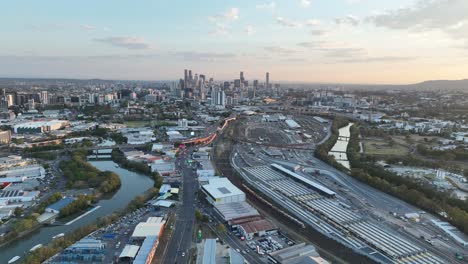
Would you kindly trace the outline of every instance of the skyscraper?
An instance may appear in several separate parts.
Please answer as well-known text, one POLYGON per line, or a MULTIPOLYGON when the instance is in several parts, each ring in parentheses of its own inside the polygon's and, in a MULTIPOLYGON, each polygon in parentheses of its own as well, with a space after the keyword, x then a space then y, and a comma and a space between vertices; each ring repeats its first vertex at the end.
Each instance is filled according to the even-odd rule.
POLYGON ((244 76, 244 74, 241 70, 240 75, 240 81, 243 82, 245 81, 244 76))
POLYGON ((43 105, 47 105, 49 102, 48 96, 48 92, 46 91, 42 91, 40 95, 41 95, 41 102, 43 105))
POLYGON ((266 88, 269 88, 270 87, 269 82, 269 72, 266 72, 266 88))

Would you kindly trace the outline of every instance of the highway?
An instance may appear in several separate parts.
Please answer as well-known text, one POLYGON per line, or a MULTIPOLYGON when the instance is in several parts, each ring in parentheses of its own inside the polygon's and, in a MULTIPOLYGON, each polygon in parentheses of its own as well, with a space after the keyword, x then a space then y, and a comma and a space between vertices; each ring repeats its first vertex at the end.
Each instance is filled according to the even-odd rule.
POLYGON ((195 193, 198 187, 195 174, 191 167, 186 162, 190 157, 193 149, 189 148, 183 153, 181 153, 176 162, 176 166, 182 175, 182 186, 181 205, 177 208, 173 234, 170 240, 167 248, 168 250, 160 263, 187 263, 189 250, 191 248, 194 231, 193 228, 195 225, 195 193))

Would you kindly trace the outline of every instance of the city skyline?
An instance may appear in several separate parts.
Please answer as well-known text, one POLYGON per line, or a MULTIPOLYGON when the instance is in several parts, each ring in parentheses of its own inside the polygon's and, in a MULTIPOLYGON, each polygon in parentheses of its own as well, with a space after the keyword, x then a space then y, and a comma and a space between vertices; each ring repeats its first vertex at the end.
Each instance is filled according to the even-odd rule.
POLYGON ((110 1, 70 3, 55 1, 27 2, 27 9, 24 2, 8 2, 0 4, 5 12, 1 26, 4 40, 0 44, 0 77, 49 78, 83 78, 157 80, 179 79, 182 69, 191 68, 222 80, 235 78, 242 70, 248 80, 265 79, 265 72, 272 74, 274 82, 351 83, 404 84, 436 79, 465 79, 468 66, 468 2, 460 0, 407 1, 334 0, 330 1, 290 1, 205 1, 201 3, 185 3, 181 1, 170 3, 113 1, 109 10, 110 1))

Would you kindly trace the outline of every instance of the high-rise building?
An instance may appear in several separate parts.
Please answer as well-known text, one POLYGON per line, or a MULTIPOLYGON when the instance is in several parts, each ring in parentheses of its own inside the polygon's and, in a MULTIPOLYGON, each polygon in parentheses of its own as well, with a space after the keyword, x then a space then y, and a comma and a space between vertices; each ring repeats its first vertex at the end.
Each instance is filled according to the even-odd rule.
POLYGON ((236 88, 240 88, 241 86, 241 80, 239 79, 235 79, 234 82, 234 87, 236 88))
POLYGON ((266 72, 266 88, 269 88, 270 87, 269 80, 269 72, 266 72))
POLYGON ((41 102, 43 105, 47 105, 49 102, 48 96, 48 92, 46 91, 42 91, 41 94, 41 102))
POLYGON ((244 74, 241 70, 240 75, 240 81, 243 82, 245 81, 244 76, 244 74))

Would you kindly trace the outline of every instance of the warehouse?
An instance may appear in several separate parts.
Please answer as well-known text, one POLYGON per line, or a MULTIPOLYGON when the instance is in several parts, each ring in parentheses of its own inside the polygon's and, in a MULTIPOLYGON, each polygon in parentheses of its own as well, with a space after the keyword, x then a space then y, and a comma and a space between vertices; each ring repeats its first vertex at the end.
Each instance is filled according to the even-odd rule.
POLYGON ((245 222, 246 223, 241 223, 238 228, 243 235, 247 240, 250 240, 254 238, 254 236, 261 237, 268 235, 272 235, 277 233, 278 228, 271 222, 265 219, 260 219, 260 220, 245 222))
POLYGON ((49 132, 60 129, 68 125, 69 123, 68 121, 64 120, 50 120, 48 121, 34 121, 22 123, 13 126, 13 129, 14 133, 44 133, 49 132))
POLYGON ((29 202, 34 200, 38 197, 39 193, 39 191, 33 191, 27 192, 29 191, 11 190, 3 190, 1 191, 0 192, 0 201, 5 201, 9 203, 22 202, 29 202))
POLYGON ((165 222, 162 217, 149 217, 146 222, 141 222, 135 227, 134 231, 131 236, 133 240, 142 240, 149 236, 152 236, 159 237, 164 228, 165 222))
POLYGON ((289 247, 273 252, 268 255, 268 263, 283 264, 297 264, 301 263, 315 264, 313 263, 320 264, 329 263, 319 256, 314 246, 310 245, 306 245, 304 242, 300 244, 289 247))
POLYGON ((53 204, 49 205, 45 210, 45 212, 53 213, 57 213, 57 215, 60 211, 62 209, 73 202, 75 200, 71 197, 66 197, 62 199, 53 204))
POLYGON ((215 210, 221 217, 224 221, 228 222, 234 219, 242 218, 247 217, 257 216, 259 215, 258 211, 249 204, 246 202, 233 202, 235 203, 231 203, 219 204, 215 205, 215 210))
POLYGON ((135 258, 140 248, 139 246, 133 245, 125 245, 124 249, 123 250, 119 256, 119 260, 130 262, 130 260, 136 259, 135 258))
POLYGON ((291 119, 286 119, 285 122, 291 130, 292 129, 297 129, 302 127, 295 121, 291 119))
POLYGON ((244 193, 230 182, 227 178, 210 178, 208 184, 202 186, 202 191, 206 194, 208 202, 214 205, 245 201, 245 193, 244 193))
POLYGON ((46 174, 45 170, 42 166, 36 165, 32 165, 30 166, 20 167, 8 170, 1 171, 0 174, 0 178, 3 177, 25 177, 29 179, 40 178, 44 178, 46 174))

